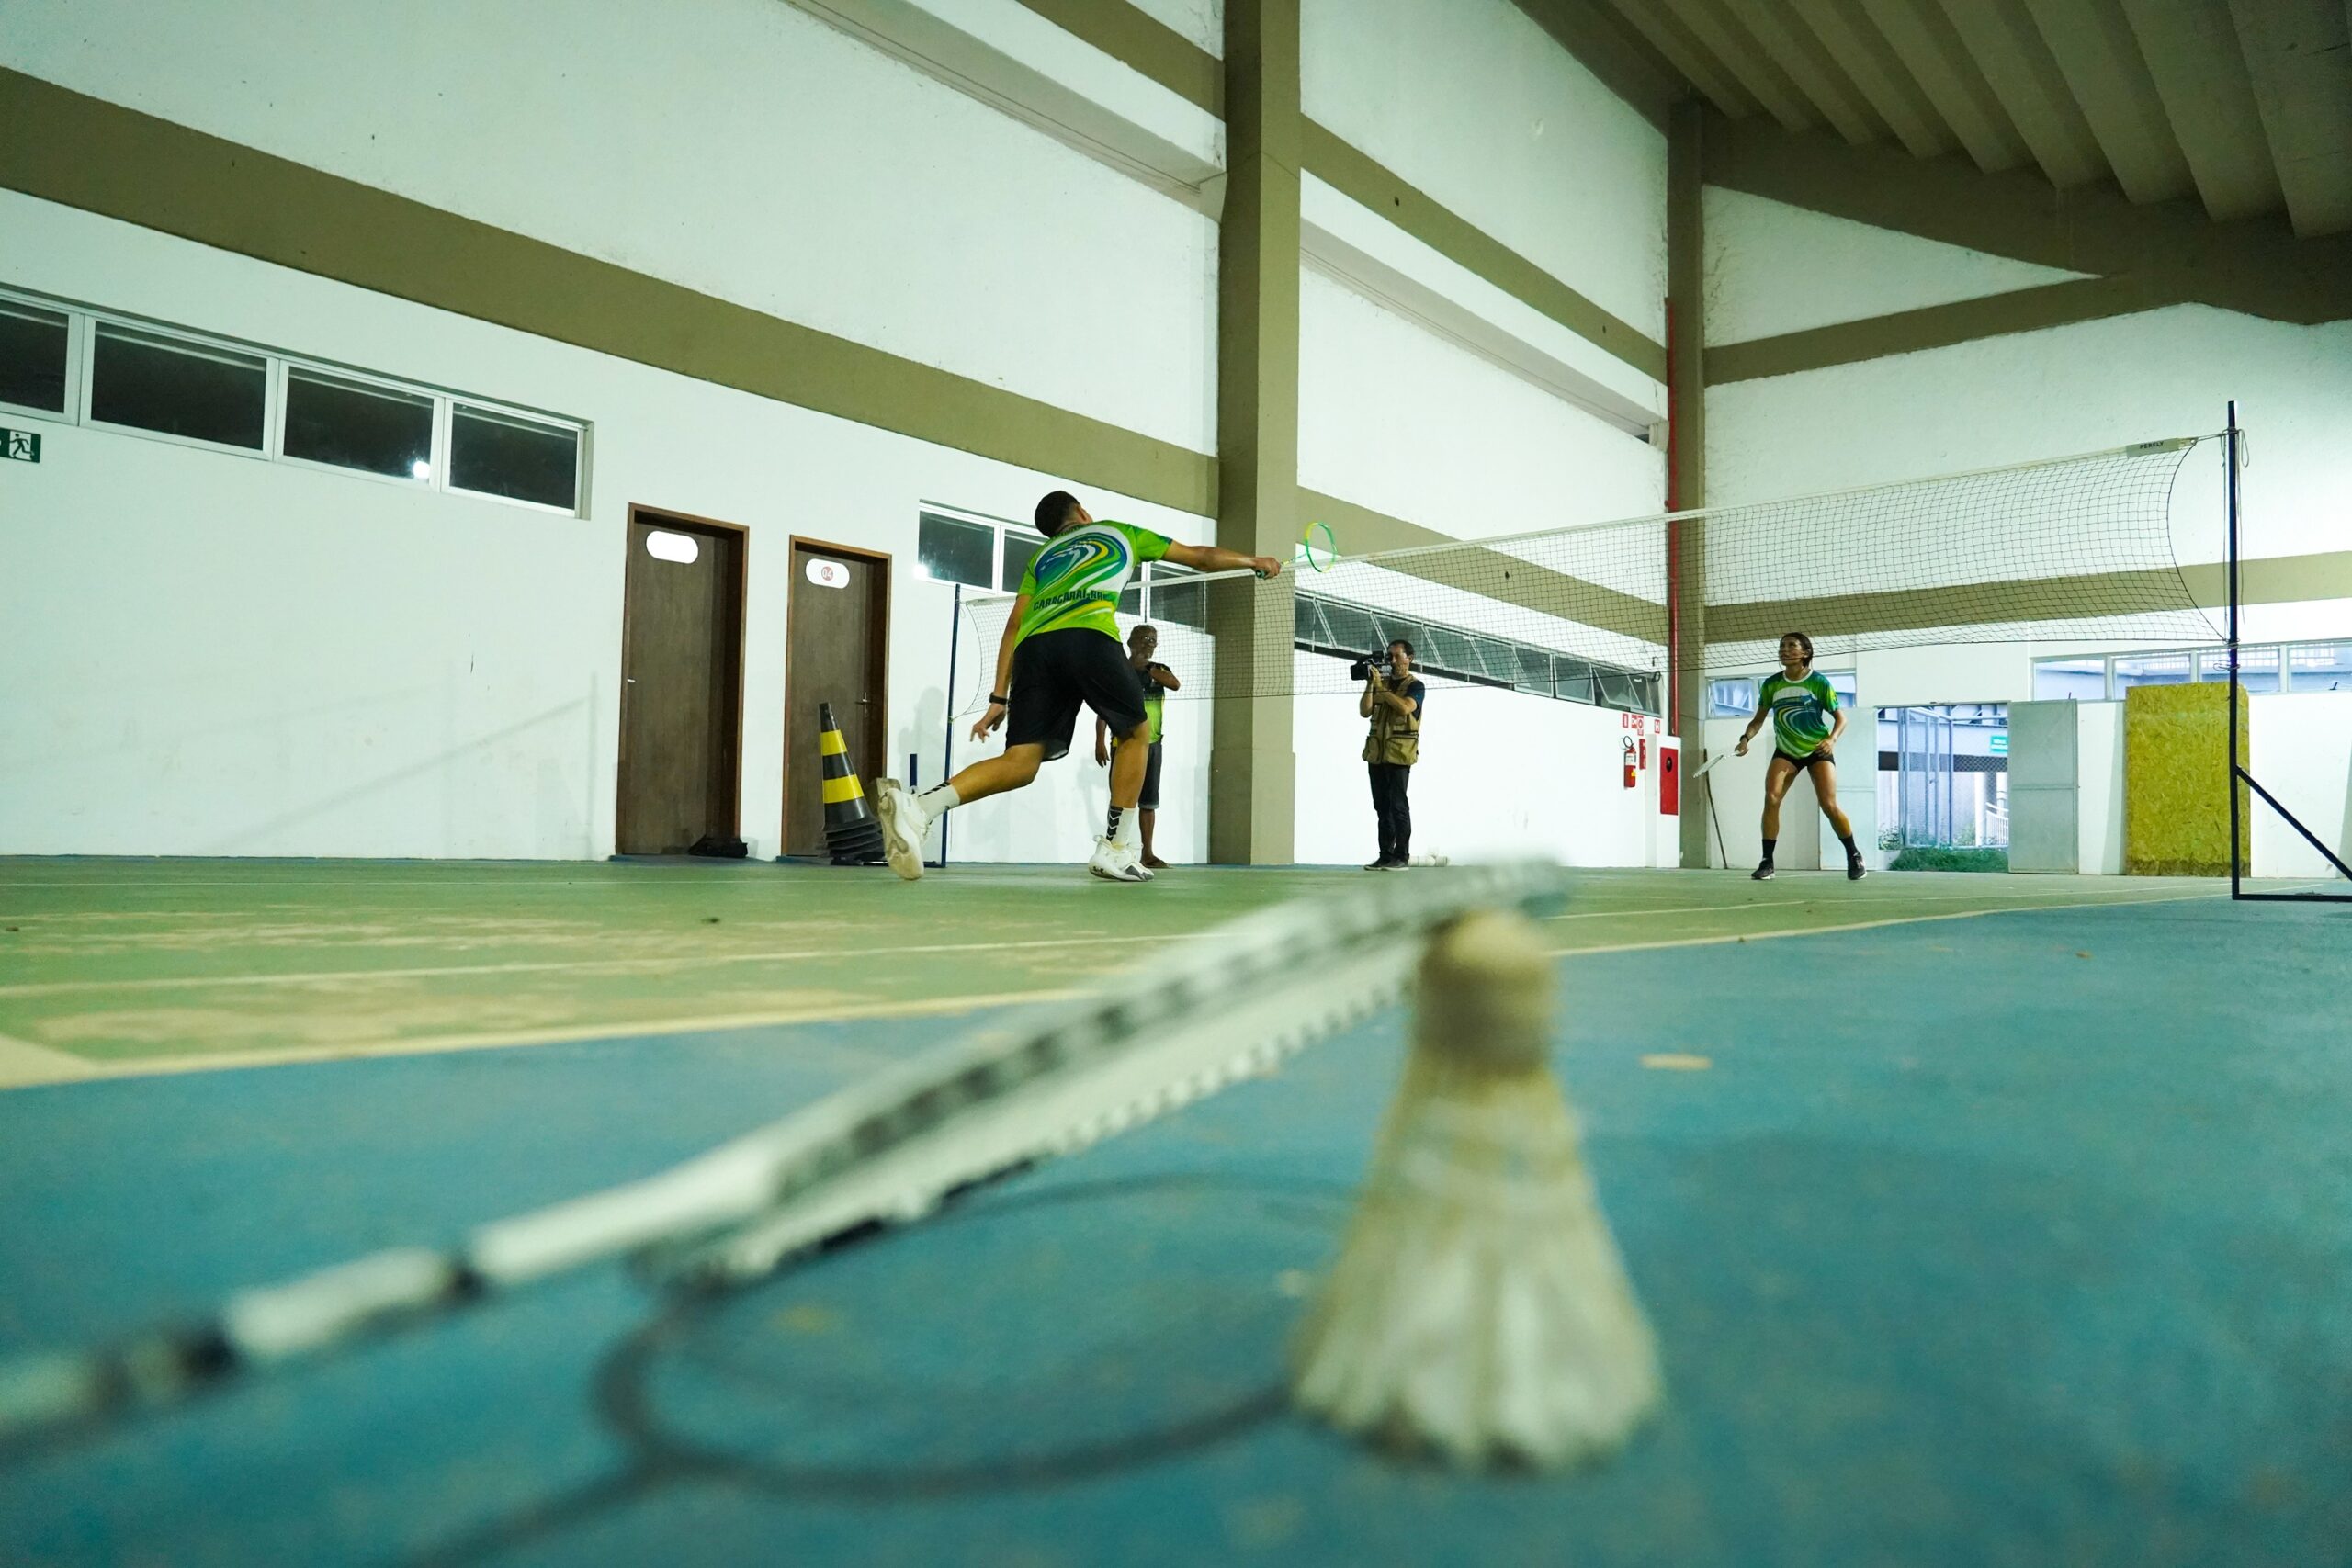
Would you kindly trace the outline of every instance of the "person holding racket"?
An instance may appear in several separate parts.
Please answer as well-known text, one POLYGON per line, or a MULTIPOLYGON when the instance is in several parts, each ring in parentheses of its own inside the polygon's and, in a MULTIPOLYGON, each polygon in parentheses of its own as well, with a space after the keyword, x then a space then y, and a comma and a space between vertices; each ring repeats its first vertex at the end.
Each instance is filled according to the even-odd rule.
POLYGON ((1737 743, 1735 755, 1746 755, 1751 741, 1769 719, 1775 731, 1775 753, 1768 764, 1761 825, 1762 858, 1752 876, 1757 881, 1772 879, 1782 798, 1800 770, 1810 773, 1820 806, 1848 852, 1847 878, 1859 881, 1868 874, 1848 818, 1837 801, 1834 753, 1836 743, 1848 719, 1827 678, 1813 671, 1814 649, 1807 634, 1791 631, 1780 639, 1778 653, 1783 670, 1760 682, 1757 712, 1737 743))
POLYGON ((1121 645, 1114 608, 1142 563, 1164 558, 1201 573, 1247 569, 1268 580, 1283 569, 1280 559, 1179 542, 1135 525, 1094 518, 1072 494, 1058 490, 1039 500, 1033 517, 1046 541, 1025 570, 1001 636, 987 711, 970 732, 983 741, 1010 720, 1004 753, 975 762, 921 796, 895 779, 881 780, 876 803, 888 865, 903 880, 921 878, 923 838, 931 823, 954 807, 1029 785, 1041 765, 1068 754, 1081 707, 1091 708, 1124 742, 1113 760, 1108 819, 1087 866, 1091 875, 1114 882, 1142 883, 1152 879, 1129 832, 1146 780, 1149 725, 1144 693, 1121 645))

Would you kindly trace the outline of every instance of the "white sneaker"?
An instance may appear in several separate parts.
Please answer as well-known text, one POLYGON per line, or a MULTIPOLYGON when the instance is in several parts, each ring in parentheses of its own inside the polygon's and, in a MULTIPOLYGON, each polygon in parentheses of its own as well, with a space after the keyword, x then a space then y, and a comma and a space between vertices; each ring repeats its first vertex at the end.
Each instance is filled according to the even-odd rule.
POLYGON ((923 873, 922 846, 929 818, 910 790, 895 779, 885 778, 878 783, 876 797, 876 813, 883 834, 886 858, 890 869, 902 879, 910 881, 920 879, 923 873))
POLYGON ((1141 865, 1139 857, 1135 848, 1100 837, 1087 867, 1094 877, 1119 882, 1140 883, 1151 881, 1154 874, 1141 865))

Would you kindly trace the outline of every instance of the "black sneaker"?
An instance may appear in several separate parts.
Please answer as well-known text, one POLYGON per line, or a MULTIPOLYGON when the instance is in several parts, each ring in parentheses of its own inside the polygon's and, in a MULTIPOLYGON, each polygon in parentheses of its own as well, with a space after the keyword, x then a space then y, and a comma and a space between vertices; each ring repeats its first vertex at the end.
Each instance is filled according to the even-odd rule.
POLYGON ((1393 869, 1393 863, 1384 857, 1363 865, 1363 869, 1368 871, 1382 871, 1393 869))
POLYGON ((1751 874, 1751 879, 1758 881, 1770 880, 1775 876, 1775 868, 1772 861, 1767 860, 1760 863, 1757 868, 1751 874))
POLYGON ((1869 874, 1860 855, 1849 856, 1847 870, 1847 876, 1849 881, 1858 881, 1862 879, 1869 874))

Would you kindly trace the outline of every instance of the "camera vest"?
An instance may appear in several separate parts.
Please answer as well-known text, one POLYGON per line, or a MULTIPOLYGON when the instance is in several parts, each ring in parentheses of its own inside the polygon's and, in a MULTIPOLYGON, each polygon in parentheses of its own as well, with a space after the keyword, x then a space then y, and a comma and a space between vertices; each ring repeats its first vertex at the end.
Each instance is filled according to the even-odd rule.
POLYGON ((1362 756, 1367 763, 1410 766, 1418 762, 1419 719, 1419 712, 1399 713, 1387 703, 1375 701, 1369 734, 1362 756))

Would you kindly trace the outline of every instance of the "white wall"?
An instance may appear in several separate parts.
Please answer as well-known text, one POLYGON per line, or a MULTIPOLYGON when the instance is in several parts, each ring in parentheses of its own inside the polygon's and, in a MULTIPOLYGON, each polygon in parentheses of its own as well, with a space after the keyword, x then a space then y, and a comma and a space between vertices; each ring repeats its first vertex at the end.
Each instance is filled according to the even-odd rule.
POLYGON ((2123 705, 2118 701, 2078 704, 2077 795, 2078 871, 2084 874, 2118 875, 2122 874, 2125 817, 2123 705))
POLYGON ((1216 226, 1206 217, 777 0, 705 0, 688 9, 648 0, 414 0, 400 6, 252 6, 223 0, 20 0, 0 31, 0 63, 301 163, 1204 452, 1214 451, 1216 226))
POLYGON ((1666 141, 1661 132, 1603 86, 1510 0, 1306 0, 1300 10, 1304 113, 1653 340, 1664 330, 1666 141))
MULTIPOLYGON (((131 436, 45 423, 43 462, 0 468, 0 614, 17 652, 0 698, 0 852, 574 857, 611 852, 626 509, 639 502, 750 527, 741 826, 759 853, 775 853, 780 819, 786 537, 796 533, 890 552, 895 562, 888 751, 895 769, 911 749, 937 779, 951 592, 913 572, 918 503, 936 500, 1019 517, 1060 479, 372 294, 13 194, 0 193, 0 280, 593 421, 592 514, 580 520, 131 436)), ((1146 502, 1089 491, 1093 509, 1198 542, 1209 525, 1146 502)), ((957 856, 1034 851, 976 816, 957 856)))
MULTIPOLYGON (((2245 547, 2249 558, 2343 550, 2352 544, 2352 321, 2302 328, 2201 306, 2181 307, 1709 389, 1707 462, 1710 502, 1724 506, 1985 468, 2220 430, 2227 400, 2237 399, 2251 458, 2244 478, 2245 547)), ((1717 344, 2052 281, 2068 275, 1807 212, 1763 198, 1707 191, 1708 342, 1717 344)), ((1865 702, 1875 705, 2028 700, 2034 655, 2084 650, 2082 645, 1982 642, 1862 653, 1856 662, 1865 702)), ((2221 457, 2211 442, 2190 453, 2169 498, 2173 552, 2185 564, 2222 558, 2221 457)), ((2352 636, 2352 602, 2249 605, 2245 630, 2250 638, 2352 636)), ((2096 642, 2100 649, 2134 645, 2120 630, 2096 642)))
MULTIPOLYGON (((1636 865, 1668 863, 1676 852, 1673 833, 1653 834, 1650 819, 1657 815, 1657 747, 1636 789, 1623 787, 1621 746, 1625 716, 1615 711, 1489 688, 1442 687, 1430 690, 1424 706, 1421 755, 1409 782, 1414 852, 1474 862, 1550 855, 1571 866, 1636 865)), ((1368 728, 1352 695, 1300 696, 1294 706, 1294 734, 1298 761, 1296 859, 1309 864, 1362 864, 1377 852, 1377 825, 1362 751, 1368 728)))
MULTIPOLYGON (((2339 857, 2352 863, 2352 693, 2320 692, 2305 694, 2256 694, 2250 700, 2249 730, 2250 770, 2266 789, 2339 857)), ((2253 874, 2257 876, 2336 878, 2335 869, 2266 803, 2256 795, 2251 800, 2253 874)))

